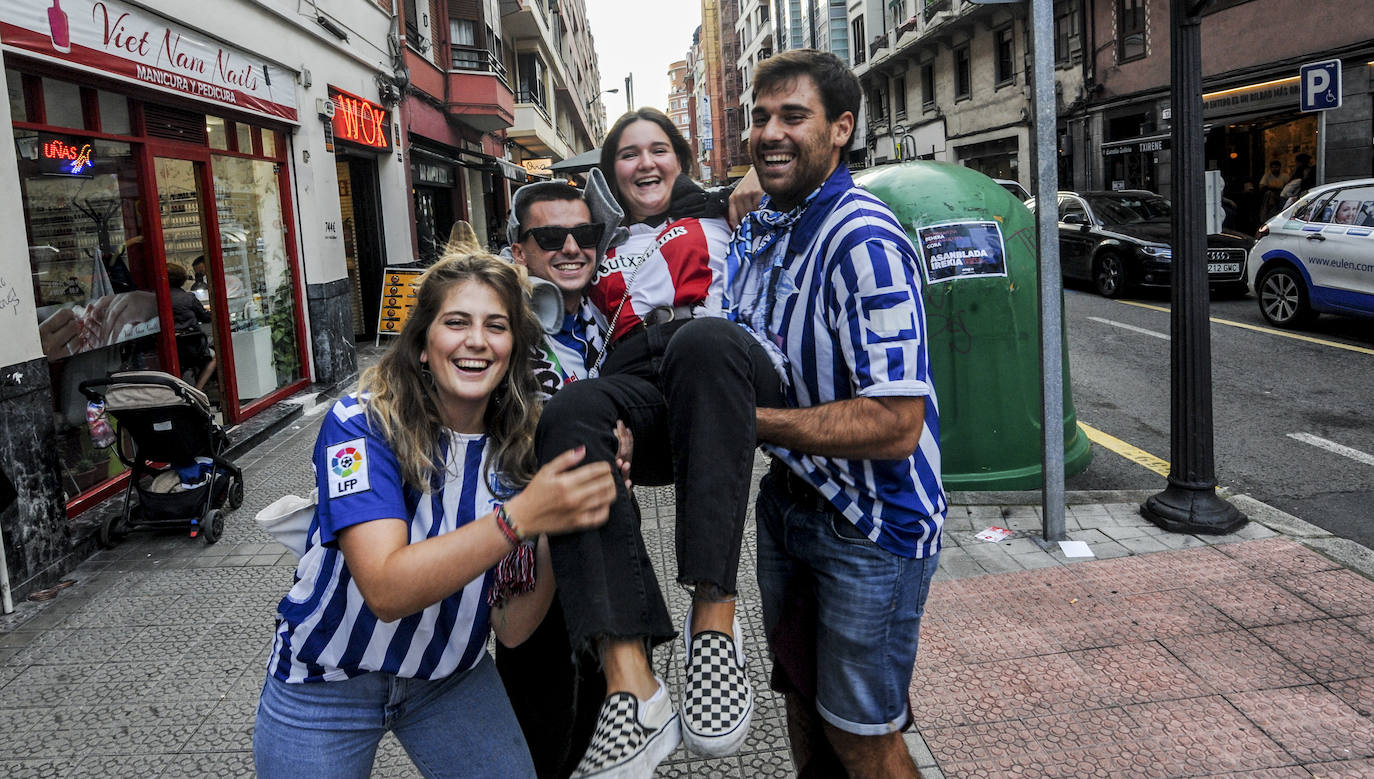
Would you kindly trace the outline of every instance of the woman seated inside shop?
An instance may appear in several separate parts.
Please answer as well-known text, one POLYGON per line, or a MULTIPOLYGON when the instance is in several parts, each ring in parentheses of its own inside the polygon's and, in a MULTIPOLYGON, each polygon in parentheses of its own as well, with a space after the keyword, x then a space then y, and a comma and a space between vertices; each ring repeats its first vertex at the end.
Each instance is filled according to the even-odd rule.
POLYGON ((183 374, 189 370, 194 371, 196 378, 194 386, 202 390, 217 367, 217 359, 208 337, 201 328, 201 323, 211 322, 210 313, 194 294, 184 288, 189 277, 186 269, 179 264, 169 263, 167 268, 174 330, 176 335, 179 365, 183 374))

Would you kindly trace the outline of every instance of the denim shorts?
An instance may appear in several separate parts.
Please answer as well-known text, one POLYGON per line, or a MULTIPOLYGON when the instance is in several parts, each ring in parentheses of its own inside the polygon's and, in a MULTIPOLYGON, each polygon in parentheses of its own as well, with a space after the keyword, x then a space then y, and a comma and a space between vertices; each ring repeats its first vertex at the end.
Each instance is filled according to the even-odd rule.
POLYGON ((367 673, 342 681, 286 683, 268 674, 260 699, 254 731, 254 758, 257 775, 269 779, 311 776, 369 778, 378 745, 386 731, 392 731, 424 777, 535 777, 534 769, 524 738, 492 662, 485 653, 473 669, 438 680, 411 679, 380 672, 367 673))
POLYGON ((757 503, 758 573, 766 630, 775 659, 775 686, 813 698, 824 720, 844 731, 865 737, 903 730, 910 721, 909 692, 918 646, 920 622, 939 556, 904 558, 886 551, 859 533, 852 523, 817 496, 814 500, 798 499, 771 473, 762 480, 757 503))

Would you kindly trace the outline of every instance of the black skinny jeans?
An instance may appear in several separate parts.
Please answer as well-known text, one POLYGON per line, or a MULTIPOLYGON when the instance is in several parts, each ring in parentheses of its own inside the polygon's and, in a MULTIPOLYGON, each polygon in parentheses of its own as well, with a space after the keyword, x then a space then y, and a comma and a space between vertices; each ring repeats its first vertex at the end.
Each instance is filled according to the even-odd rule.
MULTIPOLYGON (((556 393, 545 408, 535 439, 540 464, 575 446, 587 446, 586 462, 605 461, 614 465, 617 442, 613 432, 616 420, 623 420, 635 437, 631 479, 640 484, 674 484, 676 489, 676 546, 679 583, 691 585, 708 583, 734 594, 756 442, 756 407, 782 405, 781 381, 761 345, 739 326, 717 317, 655 325, 622 338, 608 355, 599 378, 575 382, 556 393)), ((673 626, 642 538, 639 517, 620 481, 608 523, 594 530, 551 537, 552 560, 572 647, 586 650, 597 637, 647 638, 653 645, 673 638, 673 626)))

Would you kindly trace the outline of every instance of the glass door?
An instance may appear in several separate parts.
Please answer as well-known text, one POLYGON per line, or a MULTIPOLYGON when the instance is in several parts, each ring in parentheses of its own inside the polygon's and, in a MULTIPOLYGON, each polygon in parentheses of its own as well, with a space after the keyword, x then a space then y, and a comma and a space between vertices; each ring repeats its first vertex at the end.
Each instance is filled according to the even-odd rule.
POLYGON ((206 392, 212 403, 221 410, 227 407, 219 366, 220 355, 226 354, 218 336, 226 283, 221 274, 213 272, 207 247, 208 225, 205 217, 202 178, 205 163, 187 159, 154 157, 154 172, 158 196, 163 249, 170 289, 172 317, 176 335, 177 371, 183 379, 206 392))
POLYGON ((301 379, 304 375, 297 329, 296 293, 281 192, 282 177, 278 162, 219 154, 212 156, 213 181, 234 377, 239 410, 301 379))

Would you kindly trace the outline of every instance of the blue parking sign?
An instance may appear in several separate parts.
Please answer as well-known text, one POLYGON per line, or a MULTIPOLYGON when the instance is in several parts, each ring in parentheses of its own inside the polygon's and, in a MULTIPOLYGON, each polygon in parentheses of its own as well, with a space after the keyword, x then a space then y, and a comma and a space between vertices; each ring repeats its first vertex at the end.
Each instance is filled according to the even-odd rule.
POLYGON ((1300 83, 1301 87, 1300 108, 1302 112, 1322 111, 1339 108, 1341 104, 1341 60, 1329 60, 1327 61, 1305 64, 1300 67, 1300 83))

